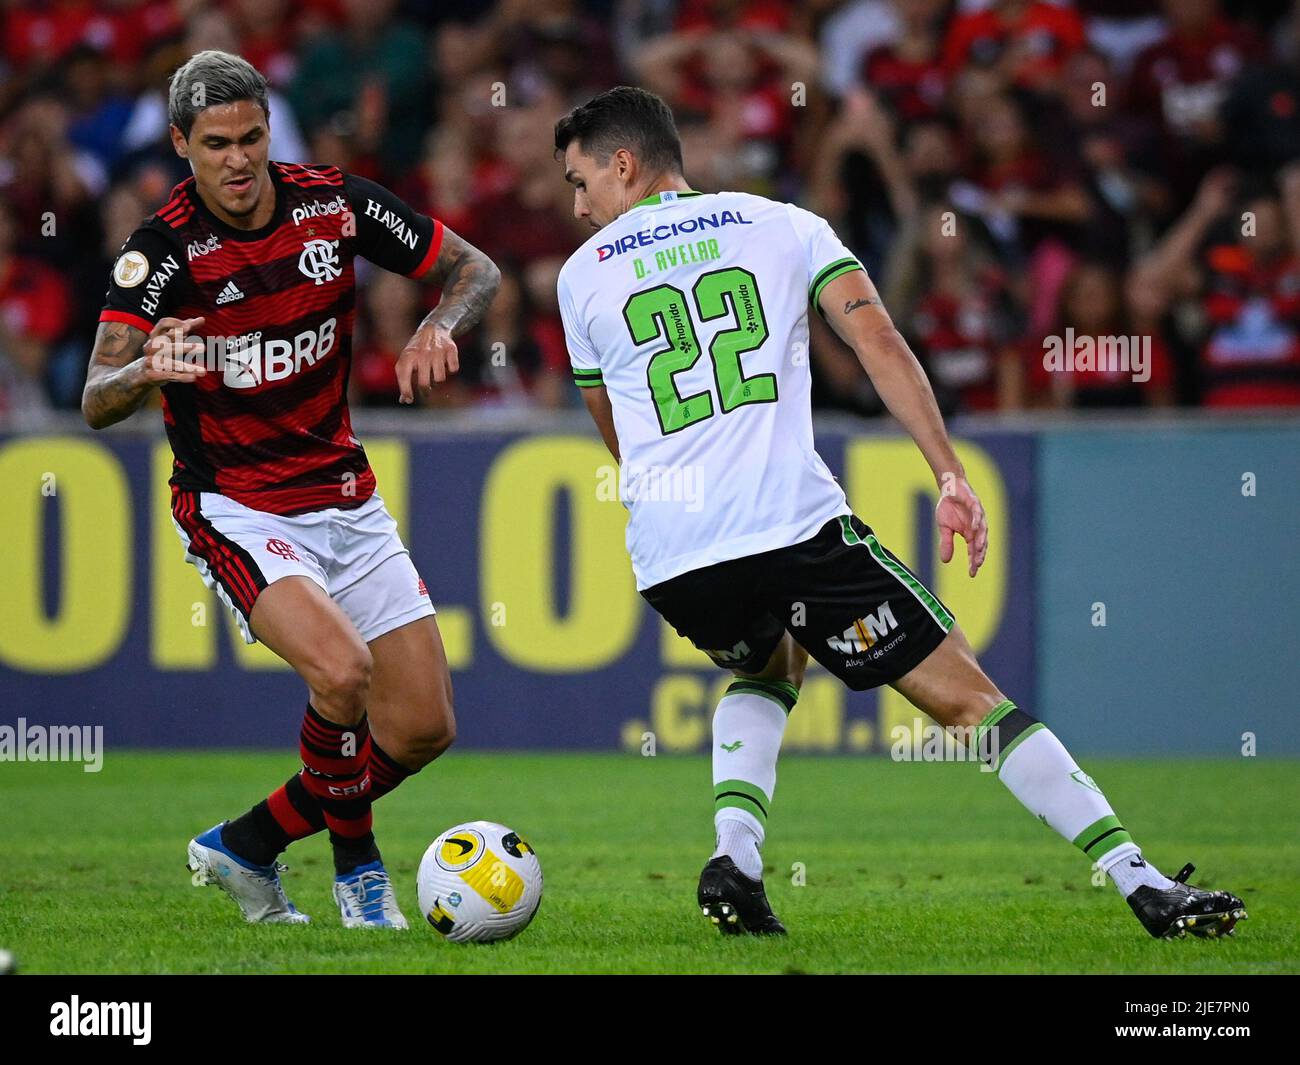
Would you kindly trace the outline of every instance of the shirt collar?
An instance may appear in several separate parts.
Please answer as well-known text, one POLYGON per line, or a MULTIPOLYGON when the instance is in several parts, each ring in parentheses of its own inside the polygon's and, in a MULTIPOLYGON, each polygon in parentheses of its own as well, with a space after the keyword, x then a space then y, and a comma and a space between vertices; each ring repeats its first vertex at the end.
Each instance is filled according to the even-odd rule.
POLYGON ((700 192, 692 190, 670 190, 653 194, 633 204, 629 209, 652 205, 671 203, 684 198, 700 196, 700 192))

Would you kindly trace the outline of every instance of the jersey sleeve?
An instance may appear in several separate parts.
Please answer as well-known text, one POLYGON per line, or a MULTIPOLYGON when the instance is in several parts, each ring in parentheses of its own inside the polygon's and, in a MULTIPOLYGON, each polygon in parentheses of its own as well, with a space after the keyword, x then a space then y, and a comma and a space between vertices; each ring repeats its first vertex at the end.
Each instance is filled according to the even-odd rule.
POLYGON ((847 273, 864 268, 859 260, 843 243, 826 220, 810 211, 790 205, 790 220, 801 245, 806 263, 809 301, 821 314, 819 301, 822 291, 828 283, 847 273))
POLYGON ((422 277, 436 260, 442 243, 444 230, 442 223, 417 211, 383 186, 355 175, 345 175, 344 186, 356 223, 355 252, 385 270, 414 278, 422 277))
POLYGON ((565 272, 561 271, 557 284, 557 296, 570 363, 575 382, 581 388, 601 387, 604 383, 598 355, 589 338, 585 324, 580 320, 573 301, 571 289, 565 272))
POLYGON ((99 316, 99 322, 122 322, 149 333, 160 319, 169 315, 179 303, 182 275, 185 270, 182 253, 156 230, 142 225, 126 241, 112 267, 104 305, 99 316))

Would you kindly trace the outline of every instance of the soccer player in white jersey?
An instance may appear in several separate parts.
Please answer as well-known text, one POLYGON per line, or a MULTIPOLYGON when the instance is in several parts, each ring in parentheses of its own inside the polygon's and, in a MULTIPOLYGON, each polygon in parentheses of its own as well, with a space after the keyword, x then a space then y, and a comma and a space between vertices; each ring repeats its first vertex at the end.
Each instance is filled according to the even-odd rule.
POLYGON ((889 684, 942 725, 959 727, 1021 803, 1105 870, 1152 936, 1225 934, 1245 912, 1239 897, 1187 886, 1188 865, 1172 881, 1147 862, 1103 794, 1048 728, 1012 703, 983 672, 953 615, 850 509, 840 487, 814 449, 810 404, 808 311, 811 304, 855 352, 883 400, 924 454, 941 492, 936 512, 942 562, 952 560, 955 535, 965 540, 971 578, 985 558, 988 535, 984 512, 949 441, 925 374, 888 316, 864 268, 823 219, 798 207, 739 192, 699 193, 688 187, 672 113, 657 95, 620 86, 575 109, 556 124, 555 144, 574 192, 574 213, 599 231, 571 256, 559 275, 558 296, 575 380, 606 444, 620 464, 629 515, 627 541, 639 590, 659 614, 735 677, 712 718, 716 849, 699 879, 698 904, 723 933, 784 934, 762 891, 762 848, 786 717, 794 709, 809 654, 855 691, 889 684), (662 488, 688 476, 698 490, 674 504, 662 488))

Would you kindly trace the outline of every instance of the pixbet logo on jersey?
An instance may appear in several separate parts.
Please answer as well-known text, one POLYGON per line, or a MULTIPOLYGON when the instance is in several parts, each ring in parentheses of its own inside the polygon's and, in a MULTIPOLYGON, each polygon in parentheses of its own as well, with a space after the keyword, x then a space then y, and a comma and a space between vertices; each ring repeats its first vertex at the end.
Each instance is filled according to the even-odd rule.
POLYGON ((317 329, 304 330, 290 339, 276 338, 262 341, 260 333, 229 339, 222 355, 224 384, 229 388, 246 389, 287 378, 314 364, 332 351, 335 343, 336 318, 330 317, 317 329))
POLYGON ((223 246, 216 234, 210 234, 205 240, 201 241, 196 240, 189 243, 187 247, 187 261, 191 261, 215 251, 220 250, 223 246))
POLYGON ((293 209, 291 217, 294 225, 296 226, 309 219, 341 214, 348 212, 348 204, 343 195, 339 194, 334 199, 322 201, 318 200, 298 206, 293 209))

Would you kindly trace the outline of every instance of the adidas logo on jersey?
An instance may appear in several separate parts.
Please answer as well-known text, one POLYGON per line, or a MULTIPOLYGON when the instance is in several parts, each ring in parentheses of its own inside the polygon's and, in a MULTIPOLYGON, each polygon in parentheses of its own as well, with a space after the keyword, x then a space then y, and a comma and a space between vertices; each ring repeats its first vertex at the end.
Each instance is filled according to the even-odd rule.
POLYGON ((214 302, 218 305, 224 305, 244 298, 245 294, 236 286, 233 279, 226 284, 214 302))
POLYGON ((841 636, 828 638, 827 642, 831 649, 846 654, 860 653, 873 647, 878 640, 898 627, 889 602, 885 602, 874 614, 855 621, 841 636))

